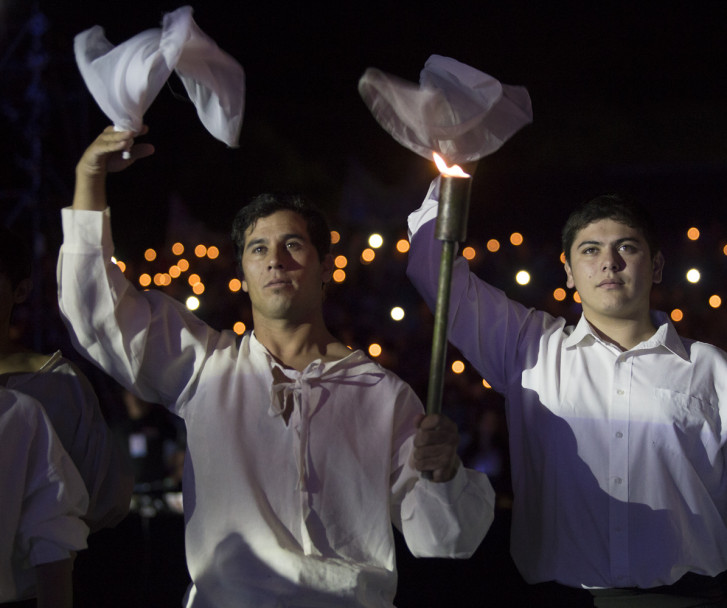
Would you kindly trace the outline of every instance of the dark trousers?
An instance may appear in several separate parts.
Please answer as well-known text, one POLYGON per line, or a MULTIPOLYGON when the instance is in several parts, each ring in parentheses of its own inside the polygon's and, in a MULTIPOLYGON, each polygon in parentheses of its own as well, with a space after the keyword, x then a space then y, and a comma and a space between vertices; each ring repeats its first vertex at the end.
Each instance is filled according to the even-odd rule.
POLYGON ((583 608, 587 607, 608 608, 727 608, 727 572, 715 577, 710 577, 689 573, 672 585, 643 589, 634 588, 593 590, 577 589, 551 582, 532 585, 528 591, 530 606, 542 608, 583 608))

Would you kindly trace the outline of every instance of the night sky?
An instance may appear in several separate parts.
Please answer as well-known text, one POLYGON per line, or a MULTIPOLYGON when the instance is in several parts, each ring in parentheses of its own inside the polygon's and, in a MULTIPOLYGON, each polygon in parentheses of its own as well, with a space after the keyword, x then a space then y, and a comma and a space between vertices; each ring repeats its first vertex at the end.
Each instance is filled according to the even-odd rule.
MULTIPOLYGON (((335 224, 402 231, 407 212, 417 205, 435 171, 432 164, 397 144, 375 121, 357 93, 357 80, 370 65, 415 82, 429 54, 449 55, 511 84, 526 86, 532 99, 535 120, 496 153, 480 163, 473 191, 470 233, 484 237, 491 228, 520 230, 557 243, 559 227, 572 206, 597 193, 619 191, 638 195, 663 219, 666 233, 694 221, 723 221, 727 171, 726 2, 649 3, 447 2, 437 9, 432 3, 350 2, 226 2, 211 0, 194 6, 196 24, 245 67, 247 82, 246 108, 239 149, 229 150, 204 130, 180 83, 172 78, 145 116, 157 154, 109 181, 117 244, 134 256, 142 246, 161 240, 173 197, 209 229, 226 231, 237 208, 255 194, 268 190, 302 191, 327 209, 335 224)), ((38 8, 47 19, 47 30, 39 39, 47 60, 35 97, 29 96, 31 73, 28 58, 31 37, 20 33, 33 14, 33 1, 4 2, 2 38, 2 154, 6 161, 1 172, 5 223, 28 224, 34 203, 17 204, 32 185, 27 160, 32 153, 27 137, 35 133, 41 149, 40 221, 52 244, 58 237, 56 210, 71 201, 74 162, 107 121, 85 89, 72 56, 73 35, 93 25, 103 25, 108 39, 116 44, 149 27, 158 27, 162 14, 181 5, 155 1, 41 2, 38 8), (28 98, 39 100, 40 115, 33 119, 28 98)))

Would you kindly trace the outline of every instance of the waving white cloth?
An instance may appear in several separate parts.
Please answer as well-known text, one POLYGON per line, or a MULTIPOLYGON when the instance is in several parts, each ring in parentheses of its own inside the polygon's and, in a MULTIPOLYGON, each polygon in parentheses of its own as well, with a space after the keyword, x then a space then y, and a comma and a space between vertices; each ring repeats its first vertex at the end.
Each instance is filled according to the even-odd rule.
POLYGON ((359 92, 376 119, 398 142, 431 161, 432 152, 437 152, 451 164, 475 161, 494 152, 519 129, 532 121, 532 108, 529 95, 525 87, 505 85, 489 75, 453 59, 433 54, 427 61, 421 73, 419 86, 372 68, 367 69, 359 81, 359 92))
POLYGON ((101 108, 117 129, 138 132, 143 124, 143 116, 173 71, 179 76, 205 127, 213 136, 232 147, 237 147, 244 109, 245 78, 243 69, 238 62, 222 50, 197 25, 192 18, 192 7, 185 6, 163 16, 162 28, 146 30, 116 47, 109 43, 101 26, 95 26, 77 35, 74 41, 74 48, 77 64, 89 90, 101 108))

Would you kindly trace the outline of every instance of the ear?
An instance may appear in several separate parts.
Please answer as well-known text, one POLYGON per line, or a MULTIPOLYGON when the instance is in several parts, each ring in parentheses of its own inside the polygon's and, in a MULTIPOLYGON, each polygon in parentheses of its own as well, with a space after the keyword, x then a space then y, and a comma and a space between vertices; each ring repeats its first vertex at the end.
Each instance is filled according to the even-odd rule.
POLYGON ((569 288, 575 288, 575 283, 570 265, 567 261, 564 264, 564 268, 566 275, 566 286, 569 288))
POLYGON ((332 254, 327 254, 324 258, 321 263, 321 279, 322 283, 326 284, 332 280, 332 276, 335 269, 334 259, 332 254))
POLYGON ((652 281, 655 285, 661 283, 665 261, 663 254, 659 250, 654 257, 652 264, 653 266, 652 281))
POLYGON ((28 298, 33 286, 32 280, 29 278, 27 278, 20 281, 20 282, 14 291, 14 303, 19 304, 25 302, 28 298))

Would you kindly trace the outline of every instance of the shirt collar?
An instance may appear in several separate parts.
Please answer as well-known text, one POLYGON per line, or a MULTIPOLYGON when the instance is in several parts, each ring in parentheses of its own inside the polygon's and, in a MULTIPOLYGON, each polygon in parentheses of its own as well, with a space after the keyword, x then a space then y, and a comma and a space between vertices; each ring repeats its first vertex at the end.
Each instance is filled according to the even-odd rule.
MULTIPOLYGON (((681 339, 665 313, 661 311, 651 311, 652 323, 657 327, 657 331, 647 340, 630 350, 652 349, 662 346, 668 350, 686 361, 690 361, 688 353, 681 339)), ((581 315, 579 322, 564 342, 564 347, 569 348, 580 345, 587 346, 601 340, 585 317, 581 315)))

